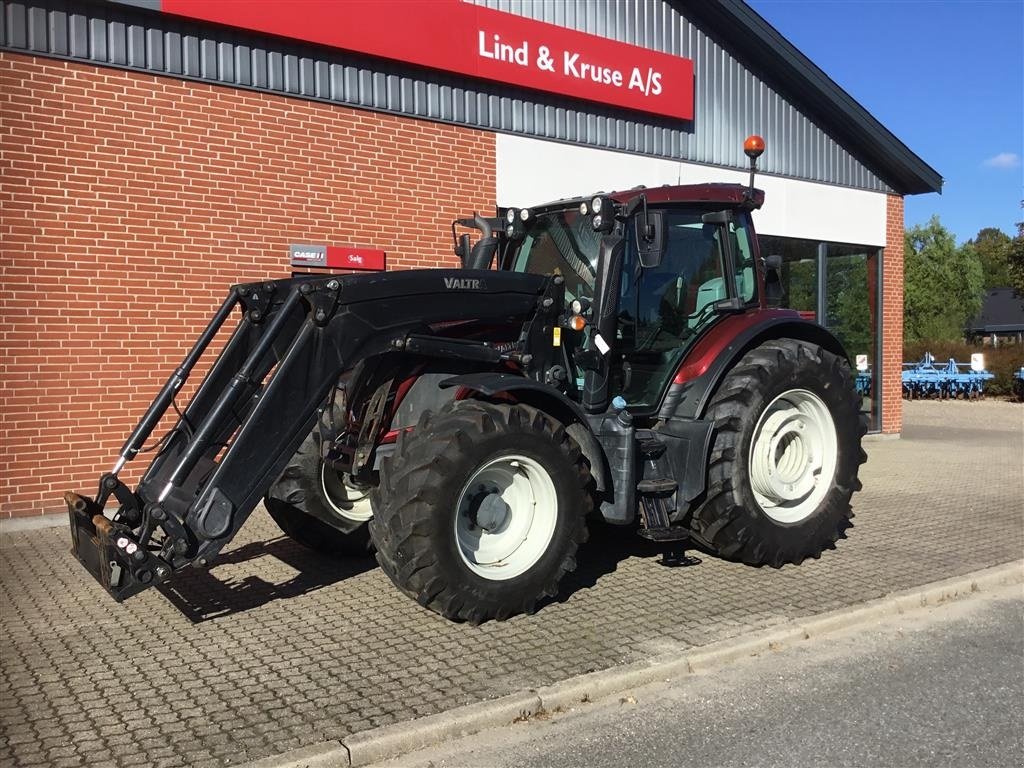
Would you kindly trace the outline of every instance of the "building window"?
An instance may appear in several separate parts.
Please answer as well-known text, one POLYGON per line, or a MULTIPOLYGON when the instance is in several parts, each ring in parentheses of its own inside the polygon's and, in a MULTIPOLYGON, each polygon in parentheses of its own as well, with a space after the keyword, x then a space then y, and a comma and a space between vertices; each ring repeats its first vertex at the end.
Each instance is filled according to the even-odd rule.
POLYGON ((798 310, 810 319, 816 319, 818 303, 818 259, 819 243, 815 241, 771 236, 759 236, 760 253, 764 256, 777 255, 782 258, 781 281, 783 292, 783 306, 798 310))
POLYGON ((758 237, 762 256, 777 255, 782 257, 781 279, 783 291, 783 306, 796 310, 826 327, 841 341, 854 363, 861 362, 868 370, 859 372, 858 388, 863 397, 862 409, 869 419, 869 429, 876 432, 880 427, 880 316, 879 293, 880 251, 877 247, 812 241, 766 235, 758 237))

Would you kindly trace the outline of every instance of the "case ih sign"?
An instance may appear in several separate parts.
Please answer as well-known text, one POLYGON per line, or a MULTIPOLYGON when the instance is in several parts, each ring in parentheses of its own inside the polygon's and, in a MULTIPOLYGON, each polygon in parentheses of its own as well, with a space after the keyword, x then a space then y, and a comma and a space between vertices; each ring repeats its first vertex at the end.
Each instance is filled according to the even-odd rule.
POLYGON ((693 61, 456 0, 303 0, 299 2, 241 2, 230 0, 160 0, 160 10, 182 16, 272 34, 431 68, 683 120, 693 120, 693 61))
POLYGON ((291 266, 302 268, 330 268, 375 271, 383 271, 385 267, 386 251, 374 249, 306 244, 293 244, 289 247, 291 266))

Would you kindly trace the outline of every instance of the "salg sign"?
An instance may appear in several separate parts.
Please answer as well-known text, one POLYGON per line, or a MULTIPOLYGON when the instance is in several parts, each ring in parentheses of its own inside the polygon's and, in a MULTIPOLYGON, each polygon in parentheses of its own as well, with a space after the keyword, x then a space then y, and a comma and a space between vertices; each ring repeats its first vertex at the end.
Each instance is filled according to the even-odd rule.
POLYGON ((289 246, 291 266, 301 268, 331 268, 376 271, 381 271, 385 269, 386 254, 383 250, 315 244, 293 244, 289 246))
POLYGON ((619 107, 685 120, 693 119, 693 64, 691 60, 456 0, 301 0, 297 2, 222 0, 160 0, 160 10, 182 16, 272 34, 431 68, 619 107))

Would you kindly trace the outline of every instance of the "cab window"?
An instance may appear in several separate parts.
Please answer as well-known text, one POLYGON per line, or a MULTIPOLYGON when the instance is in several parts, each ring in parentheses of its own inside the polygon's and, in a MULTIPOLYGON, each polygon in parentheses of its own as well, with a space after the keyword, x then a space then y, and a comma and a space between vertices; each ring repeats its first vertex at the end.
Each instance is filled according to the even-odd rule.
POLYGON ((730 223, 728 230, 717 224, 704 224, 701 218, 706 209, 666 209, 665 214, 665 252, 658 267, 642 268, 638 259, 634 226, 627 228, 627 240, 620 294, 617 336, 613 350, 620 360, 613 367, 615 394, 621 394, 631 406, 640 410, 656 407, 663 391, 693 339, 718 316, 715 310, 716 303, 731 296, 726 284, 725 253, 721 239, 728 232, 735 260, 736 291, 732 294, 745 303, 754 299, 756 280, 753 259, 745 229, 730 223))
POLYGON ((512 271, 536 274, 559 274, 565 279, 566 296, 568 300, 579 298, 593 299, 597 260, 600 243, 601 233, 594 231, 589 220, 574 209, 539 215, 529 223, 525 236, 512 261, 512 271))

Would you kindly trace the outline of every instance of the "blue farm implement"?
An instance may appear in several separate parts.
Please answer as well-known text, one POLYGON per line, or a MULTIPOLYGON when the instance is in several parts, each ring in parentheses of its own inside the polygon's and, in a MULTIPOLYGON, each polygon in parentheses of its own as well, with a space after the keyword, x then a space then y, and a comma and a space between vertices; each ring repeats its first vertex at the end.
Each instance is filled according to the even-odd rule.
POLYGON ((857 393, 864 397, 870 397, 872 393, 872 374, 870 370, 866 371, 859 371, 856 376, 855 381, 855 386, 857 393))
POLYGON ((905 363, 902 372, 902 388, 904 396, 910 399, 936 397, 940 399, 954 398, 974 399, 982 396, 984 383, 994 378, 994 374, 974 368, 971 363, 958 363, 951 359, 944 365, 936 366, 933 356, 927 352, 919 363, 905 363))

